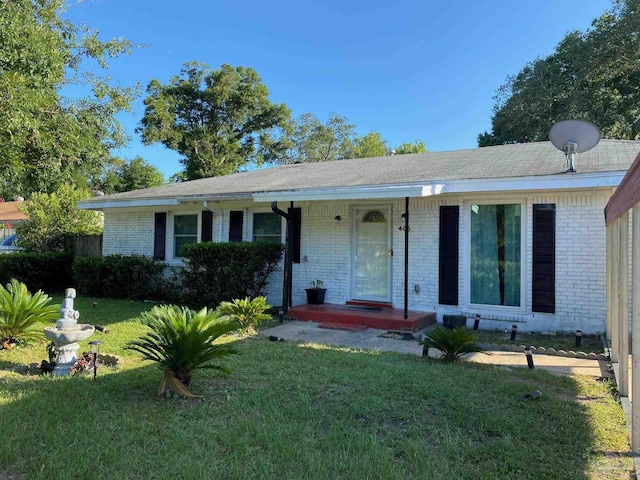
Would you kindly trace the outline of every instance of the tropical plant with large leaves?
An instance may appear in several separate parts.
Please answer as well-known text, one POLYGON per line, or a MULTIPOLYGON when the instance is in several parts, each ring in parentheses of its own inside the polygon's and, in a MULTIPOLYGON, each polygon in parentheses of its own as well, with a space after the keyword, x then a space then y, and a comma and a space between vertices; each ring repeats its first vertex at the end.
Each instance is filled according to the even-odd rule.
POLYGON ((140 338, 129 342, 124 348, 142 353, 144 359, 154 361, 164 374, 158 390, 159 395, 165 393, 167 389, 186 397, 196 397, 187 390, 194 370, 202 368, 215 369, 225 373, 231 373, 225 366, 211 362, 238 352, 232 344, 216 342, 219 338, 240 328, 237 322, 205 307, 197 312, 184 307, 169 305, 160 305, 140 315, 142 323, 150 328, 151 332, 140 338))
POLYGON ((263 295, 252 299, 246 296, 244 299, 235 299, 231 302, 225 301, 221 302, 216 311, 222 315, 230 317, 237 322, 244 333, 254 333, 257 325, 262 321, 271 319, 271 315, 263 313, 271 307, 266 303, 266 299, 263 295))
POLYGON ((434 348, 441 351, 443 361, 448 362, 454 362, 460 359, 461 355, 469 353, 483 352, 483 348, 476 342, 477 336, 471 331, 464 326, 454 329, 450 329, 440 326, 434 329, 425 333, 425 337, 420 343, 427 348, 434 348))
POLYGON ((12 278, 5 288, 0 284, 0 342, 4 345, 11 345, 22 341, 26 342, 38 339, 43 335, 42 331, 34 328, 36 324, 46 322, 57 318, 59 308, 55 305, 49 305, 51 298, 40 290, 34 294, 30 293, 25 284, 12 278))

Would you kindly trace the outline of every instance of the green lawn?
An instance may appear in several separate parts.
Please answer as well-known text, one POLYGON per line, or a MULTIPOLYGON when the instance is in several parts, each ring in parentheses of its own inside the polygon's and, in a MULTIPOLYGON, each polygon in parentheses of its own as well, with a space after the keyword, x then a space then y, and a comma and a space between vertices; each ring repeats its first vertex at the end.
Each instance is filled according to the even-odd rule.
POLYGON ((89 377, 57 378, 24 375, 11 372, 12 367, 46 358, 45 344, 0 353, 0 478, 25 479, 510 479, 629 479, 632 466, 623 412, 612 396, 611 384, 586 377, 559 377, 540 370, 502 368, 475 364, 445 365, 435 360, 393 353, 376 353, 289 342, 273 342, 257 337, 228 339, 237 342, 241 353, 225 360, 234 372, 229 376, 205 370, 195 373, 190 390, 205 397, 197 401, 155 396, 161 375, 158 369, 122 346, 145 329, 131 319, 153 304, 99 299, 97 309, 91 309, 92 298, 75 301, 83 322, 107 325, 112 333, 93 336, 104 341, 102 351, 124 357, 120 369, 101 368, 96 382, 89 377), (524 402, 523 395, 533 389, 542 390, 543 399, 524 402))

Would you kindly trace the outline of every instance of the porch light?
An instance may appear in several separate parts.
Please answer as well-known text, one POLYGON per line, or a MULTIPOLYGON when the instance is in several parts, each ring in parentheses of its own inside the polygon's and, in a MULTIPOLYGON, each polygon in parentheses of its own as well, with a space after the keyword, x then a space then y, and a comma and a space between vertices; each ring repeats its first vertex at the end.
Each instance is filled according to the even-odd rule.
POLYGON ((93 355, 94 379, 95 379, 97 375, 97 359, 100 347, 103 341, 95 340, 94 341, 90 341, 89 344, 91 348, 91 352, 93 355))
POLYGON ((334 218, 335 221, 340 222, 342 219, 340 215, 336 215, 334 218))
POLYGON ((524 351, 529 369, 535 369, 534 365, 532 351, 530 347, 526 347, 524 351))

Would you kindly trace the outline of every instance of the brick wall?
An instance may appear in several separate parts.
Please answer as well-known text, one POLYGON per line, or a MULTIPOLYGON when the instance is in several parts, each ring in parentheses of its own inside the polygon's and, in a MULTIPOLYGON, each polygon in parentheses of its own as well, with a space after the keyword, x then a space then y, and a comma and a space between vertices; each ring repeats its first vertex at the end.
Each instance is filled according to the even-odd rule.
POLYGON ((153 255, 154 237, 154 211, 126 211, 122 212, 115 209, 105 209, 104 218, 103 245, 103 255, 117 254, 128 255, 153 255))
MULTIPOLYGON (((481 314, 483 328, 510 328, 515 322, 521 331, 571 331, 579 328, 586 332, 604 331, 606 316, 606 286, 605 282, 606 238, 603 209, 612 191, 607 189, 587 192, 570 193, 528 194, 433 197, 410 200, 410 208, 408 305, 410 310, 437 312, 439 319, 445 314, 481 314), (466 240, 468 227, 468 204, 474 201, 486 201, 492 203, 523 202, 524 226, 524 304, 521 309, 509 309, 484 306, 468 306, 468 245, 466 240), (556 314, 535 313, 531 311, 532 233, 532 206, 536 203, 556 203, 556 314), (440 205, 458 205, 460 210, 459 306, 438 306, 439 209, 440 205)), ((404 199, 371 202, 296 202, 302 211, 301 263, 293 265, 293 305, 306 303, 305 289, 313 279, 321 279, 327 289, 326 303, 342 304, 351 298, 353 208, 357 205, 391 205, 391 233, 393 246, 391 300, 396 309, 404 306, 404 232, 400 229, 403 225, 404 199)), ((153 254, 153 211, 119 213, 107 210, 105 214, 104 253, 153 254)), ((247 204, 219 205, 214 216, 214 240, 228 241, 229 210, 244 210, 243 238, 250 239, 250 215, 254 210, 268 211, 268 205, 247 204)), ((269 280, 268 299, 272 305, 281 305, 283 268, 278 268, 269 280)))

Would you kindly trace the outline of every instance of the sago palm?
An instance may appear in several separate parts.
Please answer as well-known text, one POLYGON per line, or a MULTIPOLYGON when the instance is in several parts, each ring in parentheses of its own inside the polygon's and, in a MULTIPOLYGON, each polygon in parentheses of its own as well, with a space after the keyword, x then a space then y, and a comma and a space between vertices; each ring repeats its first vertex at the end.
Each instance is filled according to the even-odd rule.
POLYGON ((163 394, 167 388, 185 396, 193 396, 187 389, 190 383, 193 371, 200 368, 214 369, 227 373, 231 373, 226 367, 211 362, 238 352, 230 343, 214 343, 218 338, 240 328, 238 323, 206 308, 196 312, 185 307, 163 305, 156 306, 150 311, 141 313, 141 322, 151 329, 150 333, 127 344, 124 348, 140 352, 145 359, 157 362, 159 368, 164 372, 158 393, 163 394))
POLYGON ((266 299, 263 295, 252 299, 248 297, 244 299, 236 299, 231 302, 221 302, 217 310, 221 314, 230 317, 240 324, 241 328, 246 332, 254 331, 256 327, 261 321, 271 319, 270 315, 263 313, 271 307, 266 303, 266 299))
POLYGON ((463 326, 455 329, 450 329, 439 326, 434 329, 426 333, 424 339, 419 343, 428 348, 434 348, 441 351, 443 361, 448 362, 458 361, 461 355, 469 353, 483 352, 483 348, 476 342, 477 337, 472 331, 463 326))
POLYGON ((34 340, 42 337, 42 331, 33 327, 37 324, 58 318, 59 307, 55 305, 49 305, 51 298, 40 290, 32 295, 24 284, 12 278, 5 288, 0 284, 0 343, 12 344, 17 342, 34 340))

